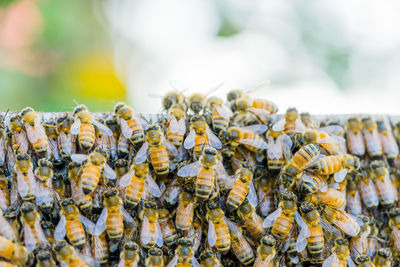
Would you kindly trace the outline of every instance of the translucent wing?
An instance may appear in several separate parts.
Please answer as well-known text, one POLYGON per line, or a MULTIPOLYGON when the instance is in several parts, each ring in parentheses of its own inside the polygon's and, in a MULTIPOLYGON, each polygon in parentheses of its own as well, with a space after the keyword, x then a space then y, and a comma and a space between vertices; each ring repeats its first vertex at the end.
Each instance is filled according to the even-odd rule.
POLYGON ((296 131, 302 133, 306 130, 306 126, 303 123, 299 117, 295 122, 296 126, 296 131))
POLYGON ((399 229, 395 226, 392 226, 393 236, 395 244, 397 249, 400 248, 400 230, 397 230, 399 229))
POLYGON ((223 105, 222 106, 215 104, 213 104, 214 109, 216 110, 218 114, 219 114, 223 117, 228 119, 233 116, 233 114, 231 110, 227 107, 223 105))
POLYGON ((262 124, 255 124, 253 125, 242 127, 241 128, 243 131, 252 132, 256 134, 261 134, 265 133, 268 129, 268 127, 266 125, 262 124))
POLYGON ((342 127, 338 125, 328 125, 330 126, 326 126, 318 129, 320 131, 322 131, 328 133, 328 134, 337 136, 338 135, 344 131, 343 127, 342 127))
POLYGON ((94 229, 94 233, 95 235, 99 235, 105 231, 107 227, 106 221, 108 214, 107 208, 105 206, 102 211, 98 219, 94 229))
POLYGON ((197 176, 200 171, 202 167, 200 161, 197 161, 190 164, 186 165, 179 169, 177 175, 181 177, 192 177, 197 176))
POLYGON ((280 208, 279 208, 273 212, 264 219, 263 223, 263 227, 266 228, 270 228, 276 220, 281 214, 282 209, 280 208))
POLYGON ((95 224, 87 218, 85 216, 81 215, 79 215, 79 219, 82 224, 85 228, 88 233, 92 235, 94 235, 95 231, 95 224))
POLYGON ((323 262, 322 267, 328 267, 339 266, 339 260, 336 253, 332 253, 331 256, 330 256, 323 262))
POLYGON ((38 137, 46 137, 46 133, 43 126, 41 122, 41 120, 39 116, 36 116, 34 125, 35 129, 35 133, 37 136, 38 137))
POLYGON ((80 119, 75 119, 74 123, 71 125, 70 130, 71 134, 76 135, 78 135, 80 133, 80 129, 81 123, 80 119))
POLYGON ((282 145, 279 143, 275 143, 276 142, 272 143, 268 143, 268 149, 267 154, 269 159, 273 160, 276 159, 280 159, 282 155, 283 151, 282 149, 282 145))
POLYGON ((4 166, 3 165, 5 161, 5 157, 6 155, 5 151, 6 151, 4 138, 2 136, 0 139, 0 166, 4 166))
POLYGON ((131 138, 132 134, 133 134, 133 130, 129 127, 128 123, 122 118, 120 120, 121 133, 122 131, 123 136, 127 139, 131 138))
POLYGON ((16 240, 15 232, 14 231, 12 227, 5 218, 1 215, 0 216, 0 234, 9 240, 12 241, 16 240))
POLYGON ((145 216, 143 216, 143 218, 141 230, 140 235, 140 239, 142 243, 142 244, 146 245, 147 244, 151 241, 151 235, 149 231, 150 227, 148 218, 145 216))
POLYGON ((168 141, 163 137, 162 136, 162 141, 165 146, 165 149, 166 147, 168 153, 171 155, 176 156, 178 155, 178 151, 176 147, 171 143, 168 141))
POLYGON ((169 130, 173 133, 177 133, 179 130, 179 125, 177 120, 175 116, 173 116, 172 114, 171 119, 169 123, 169 130))
POLYGON ((194 129, 192 129, 189 133, 184 142, 184 147, 185 149, 189 149, 193 148, 195 144, 195 140, 196 134, 194 129))
POLYGON ((107 178, 112 180, 116 179, 117 176, 114 170, 106 163, 105 163, 103 167, 104 174, 107 178))
POLYGON ((135 163, 138 164, 145 162, 147 158, 147 154, 148 146, 149 148, 148 142, 145 142, 139 150, 136 155, 135 159, 135 163))
POLYGON ((55 140, 54 140, 50 138, 48 139, 50 148, 53 155, 56 160, 59 161, 62 159, 60 154, 59 152, 58 145, 55 140))
POLYGON ((23 124, 25 125, 25 129, 26 129, 27 136, 29 140, 32 144, 37 142, 39 136, 37 135, 32 127, 32 126, 27 123, 23 124))
MULTIPOLYGON (((6 193, 2 190, 0 188, 0 209, 4 211, 8 208, 8 203, 9 205, 6 193)), ((0 224, 1 226, 1 221, 0 224)))
POLYGON ((134 169, 131 168, 127 173, 123 175, 119 181, 119 186, 124 187, 128 186, 130 184, 134 174, 134 169))
POLYGON ((208 128, 207 129, 207 136, 209 140, 211 146, 217 149, 221 149, 222 148, 222 144, 218 137, 208 128))
POLYGON ((302 170, 305 170, 311 167, 315 164, 317 164, 318 161, 327 156, 324 156, 326 155, 320 154, 314 157, 302 167, 302 170))
POLYGON ((348 256, 347 261, 348 266, 351 267, 356 267, 356 264, 355 264, 350 256, 348 256))
MULTIPOLYGON (((75 252, 78 258, 82 259, 84 262, 90 266, 96 267, 100 267, 100 265, 96 260, 94 257, 88 255, 84 255, 79 252, 80 251, 75 250, 75 252)), ((69 266, 68 264, 67 266, 69 266)))
POLYGON ((73 161, 80 164, 84 162, 84 161, 88 159, 89 155, 79 154, 71 154, 71 157, 72 161, 73 161))
POLYGON ((215 230, 215 227, 212 221, 213 220, 209 220, 208 230, 208 234, 207 236, 209 245, 212 247, 214 247, 216 243, 217 237, 215 230))
MULTIPOLYGON (((49 186, 44 185, 40 182, 37 182, 36 185, 35 193, 36 201, 37 205, 41 205, 45 204, 50 205, 53 203, 54 195, 53 196, 53 191, 51 188, 51 184, 47 185, 49 186)), ((50 183, 50 179, 46 182, 50 183)))
POLYGON ((179 121, 179 129, 178 134, 183 135, 186 133, 186 123, 185 118, 182 117, 179 121))
POLYGON ((163 243, 163 237, 160 225, 158 221, 155 224, 155 243, 156 243, 158 247, 162 247, 163 243))
POLYGON ((257 207, 258 202, 257 195, 253 182, 250 182, 249 187, 249 192, 247 197, 251 205, 252 203, 253 207, 257 207))
POLYGON ((192 258, 192 266, 195 267, 201 267, 201 266, 195 257, 194 255, 192 258))
POLYGON ((125 209, 121 204, 120 209, 121 213, 123 217, 124 221, 130 225, 131 225, 131 227, 136 229, 137 227, 136 221, 132 218, 132 217, 125 209))
POLYGON ((148 173, 146 176, 147 189, 148 188, 150 195, 151 193, 154 197, 159 198, 161 195, 161 191, 158 185, 148 173))
POLYGON ((33 233, 32 234, 32 230, 29 225, 25 223, 23 227, 24 229, 24 235, 25 247, 29 250, 27 251, 32 252, 35 248, 37 244, 36 239, 33 233))
POLYGON ((66 224, 66 220, 65 215, 62 215, 59 221, 59 222, 56 227, 54 232, 54 236, 55 240, 60 240, 64 238, 66 234, 66 227, 65 229, 66 224))
POLYGON ((273 125, 272 130, 276 132, 279 132, 284 130, 286 122, 286 120, 287 119, 283 118, 281 119, 273 125))
POLYGON ((173 267, 177 266, 178 260, 178 254, 175 254, 175 255, 172 259, 167 266, 168 267, 173 267))
POLYGON ((111 130, 105 125, 101 123, 96 120, 93 120, 93 124, 96 126, 100 133, 101 133, 106 136, 112 136, 113 134, 112 130, 111 130))
POLYGON ((62 151, 68 155, 70 155, 72 152, 72 135, 67 135, 63 132, 60 132, 59 135, 60 140, 60 144, 62 151))
POLYGON ((342 214, 338 215, 345 219, 340 220, 338 219, 333 219, 332 222, 339 228, 344 232, 350 236, 356 236, 360 232, 360 228, 358 224, 353 218, 343 211, 338 209, 335 211, 342 214))
POLYGON ((342 169, 344 170, 339 171, 335 173, 334 172, 334 177, 335 181, 339 183, 342 182, 345 178, 347 174, 347 169, 342 169))
POLYGON ((268 144, 264 141, 261 139, 241 139, 239 142, 242 144, 251 146, 257 148, 262 149, 266 149, 268 148, 268 144))
POLYGON ((21 197, 23 198, 27 195, 29 191, 29 187, 25 180, 25 176, 21 173, 19 169, 16 170, 17 177, 17 181, 18 191, 21 197))
POLYGON ((300 252, 304 250, 307 244, 307 239, 310 235, 310 230, 304 220, 298 212, 296 212, 295 215, 295 219, 297 223, 301 229, 299 233, 298 238, 296 242, 296 248, 297 252, 300 252))

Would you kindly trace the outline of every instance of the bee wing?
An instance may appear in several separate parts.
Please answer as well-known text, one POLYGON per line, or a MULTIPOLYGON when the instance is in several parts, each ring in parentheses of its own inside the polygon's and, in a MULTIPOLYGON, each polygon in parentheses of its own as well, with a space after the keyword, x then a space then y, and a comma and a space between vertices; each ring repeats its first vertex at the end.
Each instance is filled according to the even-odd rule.
POLYGON ((37 182, 36 185, 35 195, 36 199, 36 204, 39 205, 47 204, 48 205, 53 203, 54 198, 53 191, 51 188, 52 187, 45 186, 41 183, 43 182, 37 182))
POLYGON ((145 119, 135 116, 134 116, 140 126, 145 130, 147 130, 149 128, 149 124, 145 119))
POLYGON ((302 133, 306 130, 306 126, 303 123, 299 117, 298 119, 296 119, 295 123, 296 127, 296 131, 302 133))
POLYGON ((55 228, 54 235, 55 240, 60 240, 64 238, 66 234, 66 219, 65 215, 62 215, 60 218, 59 222, 55 228))
POLYGON ((215 104, 213 104, 213 108, 217 111, 218 114, 225 118, 229 118, 228 119, 233 116, 233 114, 231 110, 227 107, 224 105, 220 105, 222 106, 215 104))
POLYGON ((259 116, 262 121, 265 121, 269 115, 271 115, 270 111, 269 111, 265 109, 259 108, 250 107, 246 109, 247 111, 251 112, 257 116, 259 116))
POLYGON ((35 249, 36 245, 36 239, 33 233, 32 234, 32 230, 30 227, 26 222, 23 227, 24 229, 24 237, 25 247, 29 250, 27 251, 31 252, 35 249))
POLYGON ((94 125, 96 126, 100 133, 101 133, 106 136, 112 136, 113 134, 112 130, 111 130, 105 125, 101 123, 94 119, 93 122, 94 125))
POLYGON ((343 181, 344 180, 346 176, 348 171, 346 170, 348 169, 344 169, 340 171, 339 171, 335 173, 334 172, 334 177, 335 181, 339 183, 343 181))
POLYGON ((155 227, 155 241, 158 247, 162 247, 163 243, 163 236, 160 225, 158 221, 158 219, 155 224, 156 224, 155 227))
POLYGON ((56 160, 59 161, 62 159, 60 154, 59 151, 58 145, 56 141, 50 138, 48 138, 50 148, 53 155, 56 160))
POLYGON ((318 155, 314 157, 309 161, 305 164, 303 166, 301 169, 301 170, 305 170, 309 168, 315 164, 320 160, 325 157, 326 157, 325 155, 321 154, 318 155))
POLYGON ((177 266, 178 262, 178 257, 179 257, 177 253, 172 259, 167 266, 168 267, 173 267, 177 266))
POLYGON ((207 238, 208 242, 211 247, 214 247, 216 243, 217 237, 214 224, 213 224, 212 220, 209 220, 208 231, 207 238))
POLYGON ((200 171, 202 167, 200 161, 197 161, 190 164, 184 166, 180 168, 177 174, 178 176, 183 177, 192 177, 197 176, 200 171))
POLYGON ((28 150, 28 142, 27 137, 25 133, 26 132, 22 130, 21 132, 17 133, 14 134, 16 142, 18 145, 18 152, 26 153, 28 150))
POLYGON ((276 220, 281 214, 282 209, 280 208, 277 209, 266 217, 263 222, 263 227, 266 228, 270 228, 276 220))
POLYGON ((396 248, 400 248, 400 231, 396 226, 392 226, 393 235, 396 247, 396 248))
POLYGON ((121 256, 118 264, 117 267, 124 267, 125 265, 125 261, 124 256, 121 256))
POLYGON ((75 250, 76 256, 81 259, 87 264, 90 266, 96 267, 100 267, 100 265, 96 260, 94 257, 88 255, 84 255, 79 252, 80 251, 75 250))
POLYGON ((105 207, 104 207, 98 219, 94 229, 94 235, 99 235, 105 231, 107 227, 106 221, 108 214, 107 208, 105 207))
POLYGON ((161 195, 162 194, 160 189, 158 185, 148 173, 146 176, 146 180, 147 188, 150 194, 152 194, 154 197, 159 198, 161 195))
POLYGON ((261 134, 265 133, 268 129, 268 126, 267 126, 263 124, 253 124, 255 125, 243 126, 245 127, 240 127, 243 131, 252 132, 256 134, 261 134))
POLYGON ((256 140, 254 139, 241 139, 239 142, 239 143, 261 149, 268 149, 268 144, 264 141, 261 139, 256 140))
POLYGON ((206 132, 211 146, 217 149, 221 149, 222 148, 222 144, 218 137, 208 128, 207 128, 206 132))
POLYGON ((2 165, 4 164, 6 157, 5 158, 6 154, 5 142, 4 137, 1 137, 0 140, 0 166, 4 166, 2 165))
POLYGON ((131 168, 128 172, 121 177, 119 181, 119 186, 123 187, 127 187, 130 184, 134 174, 134 169, 131 168))
POLYGON ((21 197, 23 198, 27 195, 29 191, 29 187, 25 180, 25 178, 23 174, 17 168, 16 173, 17 177, 17 181, 18 191, 21 197))
POLYGON ((322 267, 328 267, 335 266, 339 266, 339 258, 338 258, 336 253, 335 252, 330 255, 332 256, 330 256, 323 262, 322 267))
POLYGON ((80 164, 86 160, 88 159, 89 155, 79 154, 71 154, 71 157, 72 161, 73 161, 80 164))
POLYGON ((281 119, 272 126, 272 130, 276 132, 279 132, 284 130, 286 122, 286 120, 284 117, 281 119))
POLYGON ((40 116, 36 116, 34 125, 36 134, 39 137, 45 137, 46 135, 46 133, 39 117, 40 116))
POLYGON ((332 221, 334 224, 344 232, 350 236, 356 236, 360 232, 360 228, 359 225, 356 220, 344 211, 337 209, 336 208, 336 212, 341 213, 341 216, 346 217, 348 217, 347 218, 346 222, 340 220, 334 219, 332 221))
POLYGON ((0 209, 4 211, 5 210, 8 208, 8 204, 7 197, 6 193, 2 190, 0 188, 0 209))
POLYGON ((270 265, 272 258, 273 260, 273 255, 269 255, 263 260, 261 256, 258 256, 256 259, 254 266, 270 266, 269 263, 270 265))
POLYGON ((140 239, 142 243, 142 244, 146 245, 147 244, 151 241, 151 236, 149 231, 150 229, 150 224, 148 219, 147 216, 144 215, 143 218, 141 230, 140 235, 140 239))
POLYGON ((194 255, 192 258, 192 262, 191 262, 193 267, 201 267, 201 266, 195 257, 194 255))
POLYGON ((179 130, 179 125, 177 120, 175 116, 172 115, 169 123, 169 130, 173 133, 177 133, 179 130))
POLYGON ((196 134, 194 129, 191 129, 189 133, 184 142, 184 147, 185 149, 189 149, 193 148, 195 144, 195 140, 196 134))
POLYGON ((351 257, 352 256, 348 256, 347 261, 348 266, 351 267, 356 267, 356 265, 353 261, 351 257))
POLYGON ((310 235, 310 230, 307 224, 306 224, 304 220, 298 212, 296 212, 295 215, 295 219, 298 225, 301 229, 299 233, 298 238, 296 242, 296 248, 297 252, 300 252, 304 250, 307 245, 307 239, 310 235))
POLYGON ((252 181, 249 184, 249 192, 247 197, 251 205, 252 203, 253 207, 257 207, 258 202, 256 190, 252 181))
POLYGON ((120 209, 121 213, 125 222, 132 226, 133 226, 136 230, 137 226, 136 222, 132 217, 125 209, 121 204, 120 209))
POLYGON ((178 151, 176 147, 168 141, 166 140, 164 136, 162 136, 162 139, 161 137, 163 144, 164 144, 166 149, 167 149, 167 152, 171 155, 176 156, 178 155, 178 151))
POLYGON ((282 148, 284 147, 279 143, 269 143, 268 145, 268 149, 267 154, 269 159, 273 160, 276 159, 280 159, 282 155, 283 151, 282 148))
POLYGON ((112 180, 116 179, 117 176, 114 170, 106 163, 105 163, 103 167, 104 174, 107 178, 112 180))
POLYGON ((78 135, 80 133, 80 129, 81 123, 80 119, 75 119, 74 123, 71 125, 70 130, 71 134, 76 135, 78 135))
POLYGON ((329 135, 333 135, 337 136, 344 131, 343 127, 342 127, 338 125, 328 125, 330 126, 326 126, 318 129, 320 131, 322 131, 328 133, 329 135))
POLYGON ((185 118, 182 117, 179 121, 179 129, 178 134, 183 135, 186 133, 186 123, 185 118))
POLYGON ((120 121, 121 133, 122 131, 123 136, 127 139, 128 139, 132 136, 133 132, 133 131, 129 126, 125 119, 121 118, 120 121))
POLYGON ((95 230, 95 226, 96 226, 94 223, 84 216, 80 214, 79 217, 79 219, 82 224, 85 228, 87 232, 91 235, 94 235, 95 231, 93 230, 95 230))
POLYGON ((37 141, 39 137, 36 133, 32 127, 32 126, 27 123, 24 123, 24 124, 26 130, 27 136, 29 140, 32 144, 37 142, 35 141, 37 141))
POLYGON ((1 215, 0 216, 0 234, 9 240, 12 241, 16 240, 15 232, 14 232, 13 228, 5 218, 1 215))
POLYGON ((139 150, 136 155, 135 159, 135 163, 138 164, 145 162, 147 158, 147 151, 149 147, 148 142, 145 142, 139 150))
POLYGON ((63 152, 69 155, 72 153, 72 145, 73 147, 72 140, 72 135, 67 135, 63 132, 60 132, 59 134, 61 150, 62 148, 63 152))

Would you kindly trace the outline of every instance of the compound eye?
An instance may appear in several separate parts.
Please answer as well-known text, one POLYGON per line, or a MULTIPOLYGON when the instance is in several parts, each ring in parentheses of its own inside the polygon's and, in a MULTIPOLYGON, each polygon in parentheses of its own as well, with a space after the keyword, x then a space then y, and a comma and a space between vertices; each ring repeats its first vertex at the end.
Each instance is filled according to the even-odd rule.
POLYGON ((22 160, 23 156, 22 158, 22 155, 17 155, 17 160, 22 160))
POLYGON ((117 191, 114 191, 113 190, 112 195, 117 195, 117 191))

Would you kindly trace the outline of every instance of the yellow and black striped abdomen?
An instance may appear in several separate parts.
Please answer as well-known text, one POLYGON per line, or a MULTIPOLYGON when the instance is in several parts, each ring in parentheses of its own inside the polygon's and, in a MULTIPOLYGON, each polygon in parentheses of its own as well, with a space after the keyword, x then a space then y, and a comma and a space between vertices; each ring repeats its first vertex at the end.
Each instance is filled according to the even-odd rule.
POLYGON ((196 196, 199 201, 204 201, 208 199, 210 195, 212 189, 214 185, 215 175, 215 170, 213 169, 209 169, 203 168, 200 172, 197 177, 196 184, 196 196))
POLYGON ((204 148, 208 146, 209 145, 209 141, 208 140, 207 135, 203 134, 205 135, 196 135, 195 140, 195 144, 193 152, 195 156, 195 157, 197 160, 200 156, 204 148))
POLYGON ((240 180, 238 180, 230 192, 227 199, 227 204, 229 208, 233 209, 237 209, 243 202, 247 196, 247 195, 249 191, 249 185, 246 183, 244 183, 240 180))
POLYGON ((149 152, 152 165, 155 172, 159 175, 164 175, 168 173, 169 171, 169 161, 167 151, 164 145, 160 145, 156 147, 150 147, 149 152))
POLYGON ((85 232, 81 223, 78 219, 74 219, 70 220, 67 219, 66 230, 67 236, 73 246, 79 249, 82 249, 86 243, 85 232))
POLYGON ((307 238, 307 242, 308 242, 307 248, 312 258, 316 260, 320 260, 321 259, 324 248, 324 237, 322 228, 320 224, 316 224, 318 225, 310 226, 309 224, 310 233, 311 233, 309 238, 307 238))
POLYGON ((80 127, 80 131, 78 136, 79 144, 79 145, 81 149, 86 151, 92 148, 95 142, 95 130, 93 125, 91 124, 86 123, 82 123, 80 127))
POLYGON ((140 201, 141 200, 144 189, 145 180, 140 178, 135 175, 134 175, 129 186, 126 188, 125 195, 125 200, 127 204, 133 206, 131 207, 135 207, 140 201))
POLYGON ((127 121, 128 126, 130 127, 132 131, 132 135, 130 138, 130 140, 133 145, 137 145, 144 142, 144 133, 142 128, 138 123, 134 117, 133 119, 133 117, 128 120, 127 121))
POLYGON ((212 120, 213 128, 216 133, 219 133, 220 131, 228 128, 230 120, 227 118, 222 116, 214 109, 212 113, 212 120))
POLYGON ((89 165, 86 165, 83 171, 81 179, 82 183, 82 187, 83 191, 85 194, 89 194, 93 192, 97 186, 99 182, 99 180, 101 173, 101 168, 98 166, 91 164, 87 164, 89 165))
POLYGON ((335 173, 343 169, 342 160, 343 159, 339 156, 338 156, 332 155, 334 156, 328 156, 324 158, 321 159, 318 164, 319 173, 323 175, 327 175, 335 173))
POLYGON ((300 169, 301 168, 309 161, 320 153, 320 147, 317 145, 313 144, 309 144, 309 145, 304 146, 295 153, 293 157, 292 161, 295 166, 300 169))
POLYGON ((225 222, 221 221, 223 222, 214 223, 215 230, 217 238, 215 246, 219 252, 226 252, 230 249, 231 241, 230 237, 229 230, 225 222))
POLYGON ((111 213, 108 209, 108 215, 106 220, 107 228, 107 234, 110 239, 119 239, 122 237, 123 233, 124 226, 123 223, 123 219, 120 211, 119 210, 112 212, 111 213))

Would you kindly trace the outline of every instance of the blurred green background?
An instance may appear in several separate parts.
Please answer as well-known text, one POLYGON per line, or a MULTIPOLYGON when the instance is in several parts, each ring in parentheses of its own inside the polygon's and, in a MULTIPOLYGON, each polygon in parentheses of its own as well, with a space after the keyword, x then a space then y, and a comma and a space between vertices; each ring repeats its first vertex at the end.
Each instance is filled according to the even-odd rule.
POLYGON ((34 1, 30 0, 8 1, 0 0, 0 110, 18 110, 28 105, 39 111, 61 111, 65 108, 74 107, 73 98, 80 103, 85 103, 91 111, 110 110, 114 104, 110 101, 126 101, 126 90, 114 71, 112 49, 106 29, 99 22, 92 1, 71 0, 65 1, 56 1, 46 0, 34 1))

